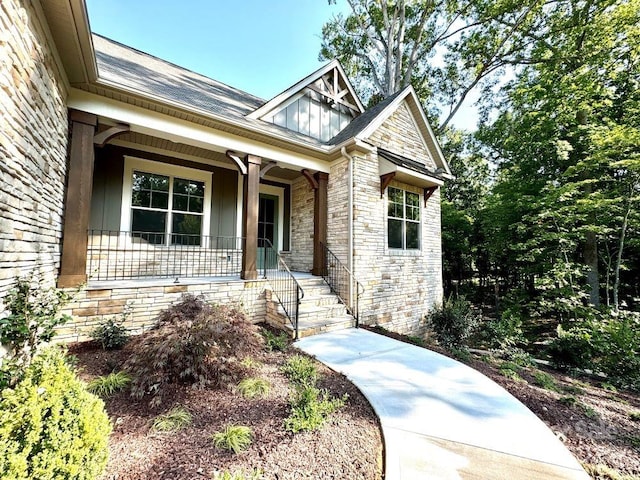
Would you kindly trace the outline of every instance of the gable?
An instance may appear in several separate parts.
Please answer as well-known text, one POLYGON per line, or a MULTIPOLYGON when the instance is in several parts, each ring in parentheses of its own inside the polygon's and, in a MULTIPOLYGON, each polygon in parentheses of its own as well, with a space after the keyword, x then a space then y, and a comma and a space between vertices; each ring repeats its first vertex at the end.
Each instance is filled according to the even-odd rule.
POLYGON ((427 168, 435 170, 438 166, 431 155, 423 137, 405 100, 401 102, 394 112, 368 137, 369 142, 376 146, 424 164, 427 168))
POLYGON ((364 111, 363 107, 338 61, 333 61, 278 95, 261 107, 249 114, 248 118, 259 119, 326 142, 335 136, 364 111))

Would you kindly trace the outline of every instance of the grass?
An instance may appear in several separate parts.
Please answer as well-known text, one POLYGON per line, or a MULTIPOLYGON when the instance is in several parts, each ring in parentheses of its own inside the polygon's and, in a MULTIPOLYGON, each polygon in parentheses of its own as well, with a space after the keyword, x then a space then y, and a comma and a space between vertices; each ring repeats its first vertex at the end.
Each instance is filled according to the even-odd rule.
POLYGON ((184 408, 180 406, 178 406, 155 418, 152 427, 153 431, 166 432, 170 432, 177 431, 191 424, 192 420, 191 414, 184 408))
POLYGON ((251 445, 253 433, 250 427, 239 425, 227 425, 222 431, 214 433, 212 437, 214 446, 218 448, 231 451, 237 454, 247 449, 251 445))
POLYGON ((324 423, 327 417, 343 406, 347 400, 347 395, 341 398, 330 398, 327 392, 316 387, 307 385, 308 386, 298 386, 295 391, 290 400, 291 412, 284 422, 284 426, 285 430, 295 433, 302 431, 311 431, 319 429, 324 423))
POLYGON ((108 375, 98 377, 92 380, 87 386, 88 391, 102 398, 107 398, 124 389, 131 383, 131 377, 124 371, 120 371, 118 372, 113 372, 108 375))
POLYGON ((270 392, 271 384, 266 380, 259 378, 250 377, 242 380, 237 386, 237 390, 243 397, 248 399, 265 397, 270 392))

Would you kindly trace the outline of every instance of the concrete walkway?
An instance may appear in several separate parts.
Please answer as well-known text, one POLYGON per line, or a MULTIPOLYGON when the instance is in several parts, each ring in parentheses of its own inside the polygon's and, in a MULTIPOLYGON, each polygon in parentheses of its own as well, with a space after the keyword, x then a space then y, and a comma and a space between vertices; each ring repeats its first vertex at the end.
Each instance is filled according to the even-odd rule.
POLYGON ((404 343, 361 329, 349 329, 304 338, 294 345, 347 377, 366 395, 380 419, 385 443, 386 480, 463 479, 497 479, 520 480, 562 479, 585 480, 590 479, 576 460, 546 425, 521 403, 493 381, 465 365, 426 349, 404 343))

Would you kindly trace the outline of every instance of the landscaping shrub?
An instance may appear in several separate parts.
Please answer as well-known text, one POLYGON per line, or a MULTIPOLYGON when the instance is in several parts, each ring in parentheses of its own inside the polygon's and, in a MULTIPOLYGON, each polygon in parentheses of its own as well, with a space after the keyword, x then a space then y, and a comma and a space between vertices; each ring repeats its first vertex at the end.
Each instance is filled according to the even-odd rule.
POLYGON ((443 305, 435 307, 427 317, 427 323, 433 332, 438 343, 447 349, 455 348, 459 349, 465 346, 465 342, 473 333, 480 321, 480 315, 473 309, 472 304, 461 297, 456 299, 448 298, 443 305))
POLYGON ((193 384, 197 386, 220 386, 235 383, 250 370, 241 360, 246 356, 259 352, 263 347, 263 340, 256 327, 239 311, 231 307, 208 304, 201 298, 186 294, 179 303, 161 313, 154 328, 134 339, 125 347, 132 352, 124 367, 132 376, 132 395, 140 399, 147 394, 152 395, 151 406, 159 405, 162 400, 163 386, 177 382, 193 384))
MULTIPOLYGON (((55 334, 55 328, 68 321, 71 317, 61 313, 61 309, 71 300, 72 296, 62 290, 45 287, 42 278, 35 274, 28 277, 16 279, 16 283, 4 299, 5 308, 9 312, 8 316, 0 319, 0 343, 9 347, 9 356, 14 358, 16 368, 25 368, 37 352, 38 347, 42 344, 50 341, 55 334)), ((20 376, 20 372, 12 372, 10 383, 15 383, 20 376)))
POLYGON ((89 382, 87 386, 88 391, 102 398, 107 398, 129 386, 132 378, 124 371, 117 372, 113 372, 108 375, 98 377, 89 382))
POLYGON ((213 438, 214 447, 232 451, 236 454, 247 449, 251 445, 253 433, 250 427, 239 425, 229 425, 223 429, 223 431, 214 433, 213 438))
POLYGON ((489 320, 482 325, 482 337, 489 347, 496 350, 507 352, 521 344, 525 343, 522 327, 523 323, 519 312, 515 309, 506 309, 499 318, 489 320))
POLYGON ((551 342, 547 349, 547 353, 550 355, 552 364, 557 368, 563 369, 578 368, 586 369, 592 367, 593 361, 597 354, 597 348, 595 336, 597 332, 592 322, 585 322, 579 325, 575 325, 568 329, 563 328, 562 325, 558 325, 556 338, 551 342))
POLYGON ((94 479, 102 473, 108 458, 108 438, 111 426, 102 401, 88 392, 65 361, 63 353, 58 349, 50 348, 33 358, 30 366, 25 369, 23 379, 13 388, 3 389, 0 399, 0 478, 16 480, 38 479, 75 480, 94 479))
POLYGON ((299 385, 295 389, 290 401, 291 411, 290 415, 285 419, 284 426, 286 430, 295 433, 302 431, 308 431, 315 430, 321 427, 327 417, 338 409, 342 407, 346 401, 347 395, 342 398, 330 398, 328 392, 311 385, 299 385))
POLYGON ((266 396, 269 392, 271 387, 270 383, 266 380, 259 378, 249 377, 251 378, 246 378, 241 381, 240 382, 237 387, 238 391, 243 397, 251 399, 251 398, 262 397, 266 396))
POLYGON ((283 372, 290 382, 297 386, 315 385, 318 377, 317 369, 315 363, 311 358, 301 355, 295 355, 288 358, 282 369, 283 372))
POLYGON ((265 340, 265 346, 268 351, 279 351, 283 352, 287 350, 290 342, 290 337, 285 333, 276 334, 267 329, 263 328, 261 332, 265 340))
POLYGON ((122 348, 128 341, 130 336, 127 329, 123 324, 126 319, 126 314, 124 314, 122 318, 119 320, 114 317, 107 320, 91 331, 90 334, 91 338, 99 343, 104 350, 109 350, 122 348))
POLYGON ((253 469, 252 471, 246 472, 240 470, 232 472, 227 471, 219 472, 214 473, 213 480, 259 480, 263 478, 263 474, 262 470, 258 469, 253 469))

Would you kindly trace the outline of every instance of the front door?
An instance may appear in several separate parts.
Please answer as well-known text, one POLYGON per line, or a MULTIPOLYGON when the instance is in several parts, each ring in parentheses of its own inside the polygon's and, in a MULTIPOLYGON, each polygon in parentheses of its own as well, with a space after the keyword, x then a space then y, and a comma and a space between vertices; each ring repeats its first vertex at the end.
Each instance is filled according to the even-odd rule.
POLYGON ((272 195, 260 193, 259 198, 258 233, 258 253, 257 263, 258 269, 263 269, 266 261, 266 268, 275 268, 277 265, 277 259, 274 251, 269 248, 264 249, 269 244, 261 240, 266 238, 277 252, 279 247, 278 242, 278 206, 279 197, 272 195))

